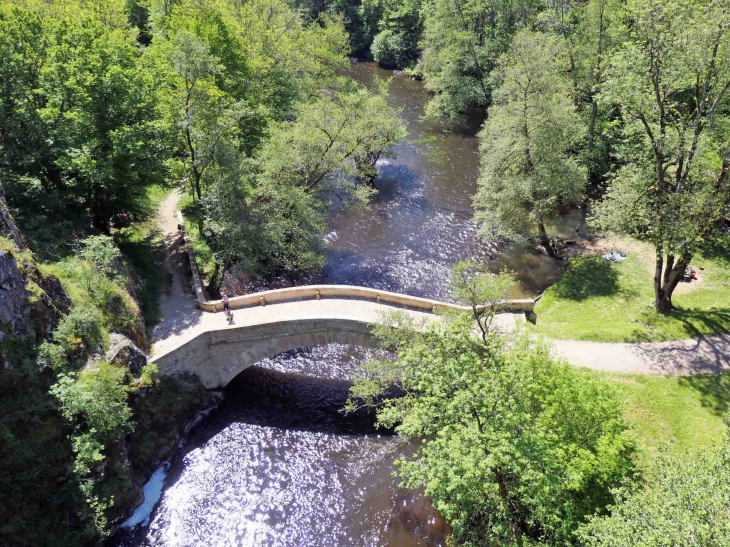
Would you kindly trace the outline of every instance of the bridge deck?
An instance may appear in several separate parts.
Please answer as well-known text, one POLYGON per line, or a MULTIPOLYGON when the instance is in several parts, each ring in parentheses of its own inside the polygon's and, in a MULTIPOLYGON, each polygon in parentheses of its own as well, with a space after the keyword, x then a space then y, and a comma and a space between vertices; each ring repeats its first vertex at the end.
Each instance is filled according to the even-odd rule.
MULTIPOLYGON (((430 321, 439 317, 430 312, 398 307, 366 300, 359 300, 327 298, 319 300, 308 300, 284 302, 232 310, 234 322, 230 325, 222 312, 212 313, 202 311, 191 306, 177 316, 165 320, 157 326, 153 332, 153 342, 152 353, 154 358, 164 355, 204 332, 258 325, 285 320, 336 318, 351 319, 366 323, 376 322, 380 314, 400 309, 416 319, 430 321)), ((514 328, 517 314, 505 313, 497 316, 497 324, 506 329, 514 328)))

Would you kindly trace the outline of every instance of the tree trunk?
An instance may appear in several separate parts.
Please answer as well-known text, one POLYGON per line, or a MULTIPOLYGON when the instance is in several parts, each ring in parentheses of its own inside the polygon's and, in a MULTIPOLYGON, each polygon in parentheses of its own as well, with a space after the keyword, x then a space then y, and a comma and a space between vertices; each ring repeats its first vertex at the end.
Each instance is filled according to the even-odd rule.
POLYGON ((550 242, 549 238, 547 235, 543 220, 541 218, 538 222, 538 226, 540 241, 543 246, 544 246, 547 253, 550 257, 556 257, 556 253, 550 242))
POLYGON ((215 268, 208 285, 207 289, 211 298, 220 298, 220 290, 226 273, 230 264, 227 260, 222 267, 216 260, 215 268))
POLYGON ((197 168, 194 168, 194 185, 198 200, 202 199, 201 198, 201 188, 200 184, 201 176, 197 168))
POLYGON ((685 270, 691 261, 691 256, 683 256, 674 264, 674 257, 670 256, 668 259, 661 286, 657 289, 655 276, 655 291, 656 295, 655 306, 658 312, 667 312, 673 309, 672 296, 675 289, 679 282, 683 279, 685 270))

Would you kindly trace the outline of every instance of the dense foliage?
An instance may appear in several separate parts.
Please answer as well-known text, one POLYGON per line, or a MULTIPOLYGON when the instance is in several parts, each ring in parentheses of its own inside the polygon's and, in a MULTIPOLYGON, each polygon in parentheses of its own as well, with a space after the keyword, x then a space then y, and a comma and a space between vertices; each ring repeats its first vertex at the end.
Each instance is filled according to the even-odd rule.
MULTIPOLYGON (((39 329, 26 341, 6 335, 0 342, 10 365, 0 370, 1 543, 24 545, 83 545, 96 543, 134 499, 130 465, 148 465, 177 442, 170 416, 188 412, 205 397, 167 379, 165 395, 138 394, 156 383, 153 366, 136 376, 99 358, 111 332, 122 332, 144 346, 144 325, 133 293, 139 280, 131 274, 115 243, 119 227, 150 216, 149 188, 175 188, 190 196, 192 219, 214 262, 208 288, 214 297, 228 271, 253 274, 314 269, 323 266, 323 233, 332 208, 365 207, 375 192, 376 165, 407 133, 398 111, 388 104, 387 85, 365 90, 342 76, 351 53, 370 55, 382 65, 423 76, 432 95, 426 114, 454 119, 487 118, 480 134, 481 170, 475 204, 481 237, 537 242, 555 254, 545 226, 573 207, 594 215, 599 226, 647 239, 656 249, 655 306, 671 309, 673 290, 693 255, 730 223, 730 14, 725 0, 590 0, 582 3, 535 0, 108 0, 7 0, 0 5, 0 183, 32 249, 53 262, 43 267, 62 278, 72 303, 56 308, 29 275, 30 303, 46 302, 54 331, 39 329), (136 426, 141 445, 124 444, 136 426)), ((513 281, 509 273, 485 276, 477 265, 459 264, 453 272, 455 297, 472 307, 472 315, 420 330, 399 317, 377 331, 395 358, 371 363, 353 389, 352 404, 377 405, 380 424, 424 441, 414 459, 398 462, 405 486, 425 489, 453 526, 455 542, 462 545, 629 545, 673 545, 696 536, 700 545, 727 544, 727 446, 694 461, 662 455, 653 488, 631 482, 633 449, 614 390, 555 361, 542 343, 520 337, 506 341, 495 335, 491 320, 513 281), (380 398, 395 383, 406 395, 396 399, 380 398)), ((6 248, 21 262, 30 255, 16 230, 6 248)))
POLYGON ((664 447, 655 463, 657 479, 653 488, 647 489, 639 485, 628 485, 616 491, 616 502, 611 508, 611 515, 592 518, 589 524, 582 527, 580 534, 586 547, 630 547, 638 544, 644 547, 720 547, 730 544, 730 435, 726 432, 723 443, 712 451, 700 454, 688 453, 674 456, 664 447))
POLYGON ((497 64, 502 82, 495 95, 495 100, 480 135, 481 156, 482 160, 478 192, 474 200, 478 209, 477 218, 482 224, 481 233, 486 240, 507 236, 529 236, 537 226, 540 241, 550 255, 556 255, 546 234, 545 222, 558 219, 562 207, 579 205, 583 200, 586 183, 586 170, 572 152, 581 141, 583 129, 570 96, 570 83, 560 59, 564 54, 562 41, 554 36, 522 30, 515 37, 509 52, 500 57, 497 64))
POLYGON ((613 175, 607 199, 597 207, 598 218, 605 228, 632 234, 639 233, 654 245, 656 252, 654 284, 657 310, 669 310, 672 306, 672 293, 699 248, 716 233, 720 222, 728 217, 730 198, 730 67, 730 12, 725 2, 635 2, 626 8, 631 22, 625 30, 626 41, 611 56, 600 98, 601 102, 620 105, 623 120, 622 167, 613 175))
POLYGON ((340 16, 322 13, 312 25, 283 0, 240 3, 212 0, 205 2, 150 3, 141 7, 132 2, 113 16, 72 4, 26 7, 4 4, 0 17, 3 80, 0 115, 0 173, 22 225, 32 225, 40 218, 90 224, 105 234, 121 219, 144 218, 144 193, 151 184, 177 185, 193 194, 199 230, 214 254, 215 268, 208 287, 214 295, 231 265, 246 273, 306 269, 321 265, 321 235, 330 206, 365 204, 374 191, 375 165, 406 133, 396 111, 387 105, 385 88, 369 92, 337 74, 347 66, 348 39, 340 16), (136 41, 131 22, 141 29, 144 39, 136 41), (231 199, 244 202, 231 207, 231 199))
POLYGON ((418 327, 401 315, 394 315, 375 331, 395 357, 369 363, 351 390, 351 407, 363 404, 377 406, 378 423, 410 438, 422 439, 422 446, 414 457, 396 462, 405 488, 424 488, 442 514, 452 523, 454 545, 563 545, 576 543, 576 531, 586 516, 599 512, 614 499, 611 490, 632 474, 634 445, 624 420, 622 406, 613 388, 607 382, 588 378, 551 357, 549 347, 521 335, 508 343, 493 334, 483 341, 473 336, 473 322, 458 319, 444 327, 418 327), (404 394, 398 398, 381 398, 395 384, 404 394))

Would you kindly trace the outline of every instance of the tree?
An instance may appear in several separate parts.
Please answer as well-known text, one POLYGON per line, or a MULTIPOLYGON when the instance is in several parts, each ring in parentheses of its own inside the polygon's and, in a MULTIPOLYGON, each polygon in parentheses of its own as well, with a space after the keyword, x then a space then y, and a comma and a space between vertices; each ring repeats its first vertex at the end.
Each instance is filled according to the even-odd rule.
POLYGON ((79 242, 76 246, 75 251, 87 266, 85 273, 87 289, 92 294, 104 280, 115 278, 115 262, 120 259, 121 253, 111 237, 101 235, 99 236, 91 236, 79 242))
POLYGON ((380 13, 380 19, 377 25, 378 33, 374 36, 371 49, 374 60, 383 65, 395 67, 400 69, 415 65, 419 55, 418 43, 421 37, 423 27, 422 0, 392 0, 388 2, 365 0, 362 6, 363 12, 380 13))
POLYGON ((422 488, 453 527, 452 544, 467 546, 500 545, 565 545, 575 542, 575 532, 586 516, 601 510, 613 500, 611 489, 618 486, 623 477, 631 475, 634 446, 624 421, 621 403, 610 383, 572 370, 566 364, 552 359, 548 346, 523 334, 508 342, 490 335, 485 342, 473 336, 473 323, 453 322, 417 328, 403 315, 395 314, 374 330, 394 356, 367 363, 352 387, 348 407, 349 411, 363 404, 377 409, 377 423, 411 439, 422 439, 415 457, 396 462, 404 488, 422 488), (403 396, 383 398, 395 384, 403 396))
POLYGON ((306 271, 324 266, 322 235, 332 200, 337 199, 346 206, 364 206, 375 191, 371 184, 377 174, 376 163, 382 155, 390 154, 393 146, 405 136, 405 129, 396 109, 388 106, 385 85, 373 93, 347 85, 345 89, 323 94, 319 99, 303 106, 295 120, 272 125, 270 134, 253 160, 231 160, 224 168, 214 167, 215 184, 203 200, 209 241, 214 250, 216 266, 208 288, 217 294, 226 271, 232 268, 241 273, 256 275, 273 271, 306 271))
POLYGON ((173 74, 164 97, 172 124, 179 129, 180 148, 185 151, 182 161, 183 171, 191 185, 191 189, 199 201, 202 197, 203 188, 206 184, 205 176, 210 166, 218 158, 220 150, 227 145, 236 147, 241 123, 251 112, 244 101, 237 100, 219 87, 216 77, 224 73, 225 67, 211 52, 208 44, 188 30, 182 30, 171 39, 167 53, 173 74))
POLYGON ((427 106, 427 114, 434 117, 444 116, 462 120, 471 108, 486 110, 492 100, 493 81, 492 72, 499 56, 508 49, 512 35, 531 21, 542 7, 542 2, 534 0, 435 0, 424 4, 424 29, 421 43, 422 53, 418 66, 425 78, 426 87, 435 94, 427 106))
POLYGON ((551 21, 551 31, 565 39, 567 58, 573 89, 573 98, 582 121, 588 128, 584 141, 579 146, 579 157, 587 169, 587 182, 586 195, 581 207, 581 217, 576 231, 582 237, 587 237, 587 222, 591 199, 600 199, 605 191, 607 175, 611 168, 616 135, 612 128, 611 119, 614 114, 610 106, 599 103, 598 96, 605 79, 607 59, 621 40, 619 17, 622 8, 617 0, 596 0, 580 4, 560 2, 555 2, 551 11, 546 12, 545 17, 551 21))
POLYGON ((306 25, 300 13, 284 0, 252 0, 247 2, 238 2, 231 7, 232 17, 237 22, 236 31, 244 46, 243 53, 248 60, 255 76, 250 83, 254 96, 258 97, 274 120, 283 121, 292 118, 299 103, 308 101, 320 94, 323 89, 329 89, 336 86, 338 74, 349 66, 349 44, 342 17, 323 13, 315 24, 306 25))
POLYGON ((484 264, 461 262, 452 265, 450 283, 452 297, 461 304, 470 306, 472 310, 472 318, 477 324, 484 342, 486 343, 491 331, 491 324, 495 315, 502 310, 504 301, 508 299, 510 291, 516 282, 514 275, 506 270, 495 275, 489 272, 484 264))
POLYGON ((205 196, 202 203, 205 211, 206 229, 215 257, 215 269, 208 286, 210 294, 218 294, 225 275, 230 269, 238 273, 255 276, 276 271, 305 271, 320 268, 324 265, 321 236, 326 227, 326 204, 317 196, 311 194, 301 187, 280 187, 273 181, 256 182, 257 166, 253 163, 227 172, 205 196))
POLYGON ((386 88, 382 87, 375 94, 348 85, 345 89, 324 94, 301 108, 295 121, 283 122, 272 128, 270 139, 265 143, 259 155, 263 179, 281 188, 296 186, 307 192, 325 197, 329 194, 337 196, 348 205, 365 204, 374 192, 372 186, 357 184, 357 179, 372 181, 376 176, 375 165, 380 155, 388 152, 406 135, 405 128, 397 110, 387 105, 386 88))
POLYGON ((478 189, 474 199, 477 220, 481 223, 480 236, 485 239, 500 237, 522 238, 530 236, 536 228, 540 242, 550 256, 556 256, 546 232, 545 221, 557 218, 565 208, 581 203, 586 186, 586 173, 573 152, 582 138, 584 130, 570 95, 570 87, 561 58, 564 51, 563 43, 553 36, 522 30, 515 36, 510 49, 499 61, 502 83, 495 94, 495 103, 489 110, 489 116, 480 134, 481 166, 478 189))
POLYGON ((730 436, 726 430, 722 445, 711 451, 694 451, 674 456, 667 445, 661 449, 655 463, 656 482, 649 488, 641 484, 629 484, 615 491, 616 501, 610 508, 610 515, 592 517, 580 530, 580 536, 585 547, 631 547, 638 545, 645 547, 723 547, 730 544, 730 436))
POLYGON ((623 158, 625 164, 612 179, 610 191, 596 211, 599 224, 606 229, 639 235, 654 244, 656 257, 654 278, 655 308, 660 311, 671 310, 673 291, 702 243, 714 234, 730 203, 730 143, 725 101, 730 84, 730 12, 724 2, 697 2, 636 0, 627 4, 628 38, 621 50, 612 55, 601 97, 604 103, 618 105, 623 116, 626 145, 623 158))
POLYGON ((0 143, 0 168, 13 174, 21 184, 8 194, 10 199, 32 199, 53 208, 65 207, 82 213, 100 230, 108 233, 110 216, 124 212, 140 212, 144 187, 152 183, 163 182, 167 174, 164 163, 168 155, 166 136, 160 125, 153 79, 141 69, 141 54, 135 42, 123 30, 111 30, 92 18, 66 19, 42 18, 34 13, 4 6, 0 10, 0 52, 10 62, 0 65, 4 84, 0 89, 0 143))

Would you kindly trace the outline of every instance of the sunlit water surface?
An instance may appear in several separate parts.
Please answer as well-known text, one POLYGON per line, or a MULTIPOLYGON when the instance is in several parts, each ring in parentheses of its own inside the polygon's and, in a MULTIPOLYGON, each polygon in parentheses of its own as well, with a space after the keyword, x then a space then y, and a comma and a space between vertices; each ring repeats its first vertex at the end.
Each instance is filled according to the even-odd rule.
POLYGON ((443 546, 447 525, 421 493, 398 488, 392 474, 394 459, 412 454, 413 447, 386 432, 374 430, 372 415, 343 416, 340 410, 346 398, 352 373, 367 355, 364 349, 335 344, 289 352, 246 370, 228 386, 222 405, 191 435, 185 454, 170 470, 165 491, 149 525, 115 538, 116 545, 181 547, 264 546, 443 546))

